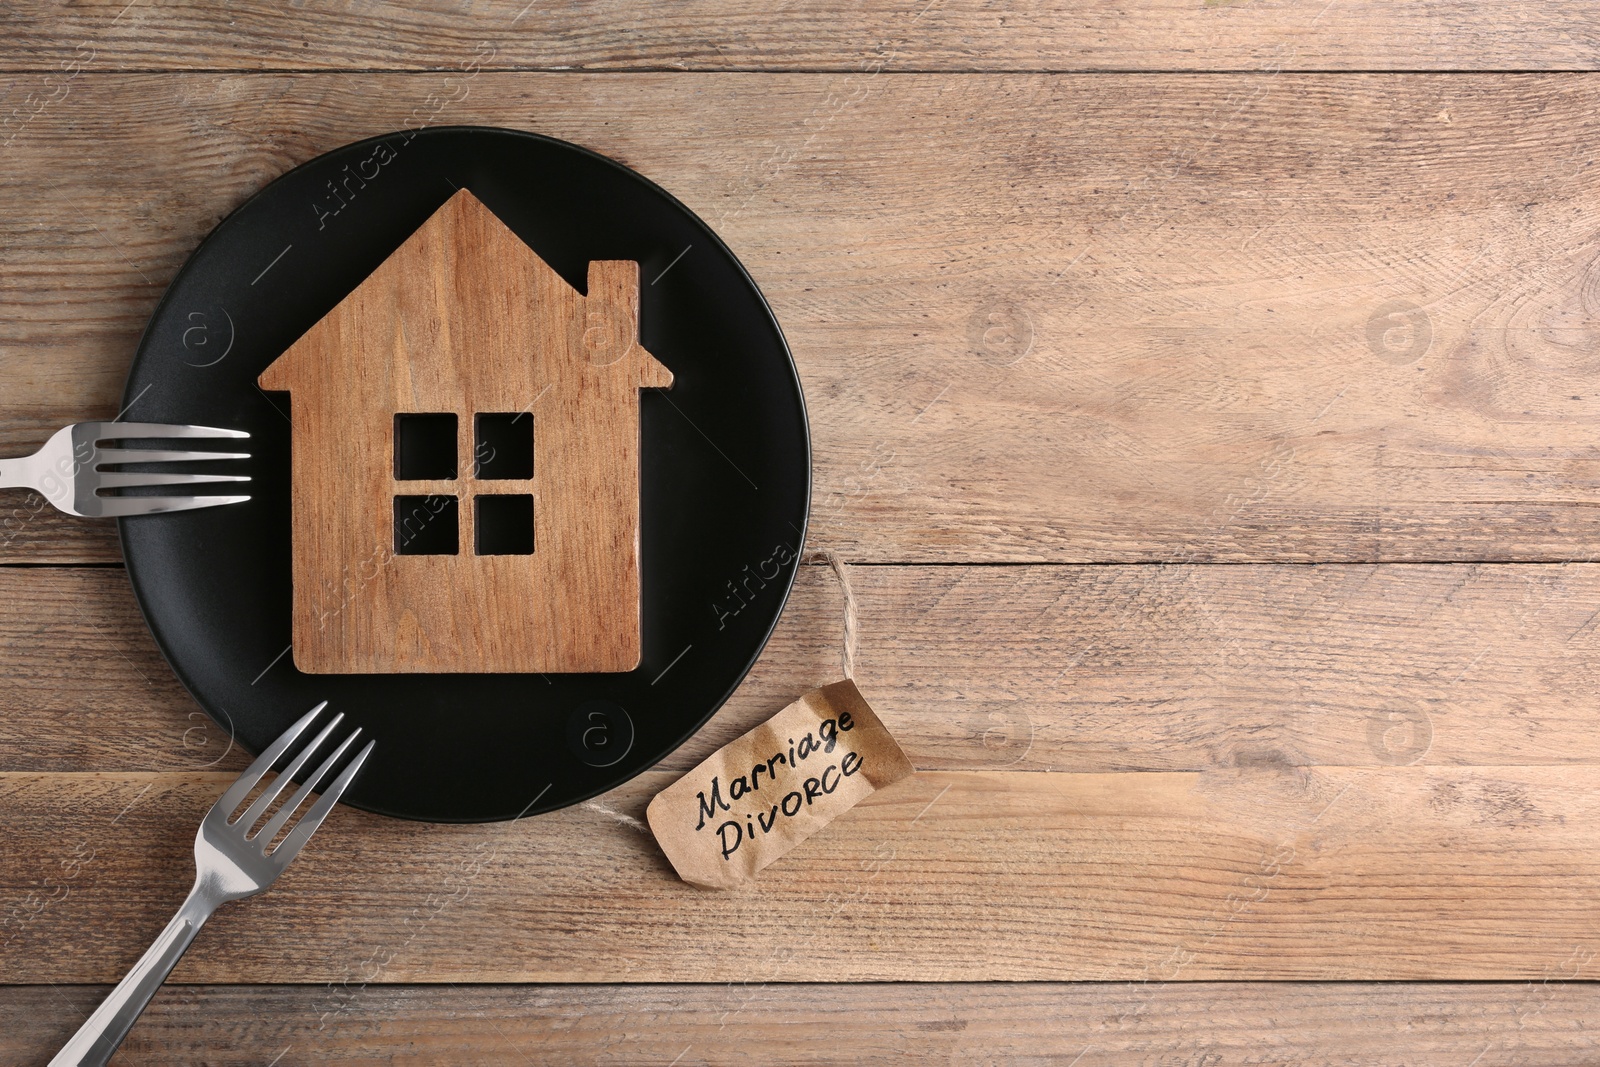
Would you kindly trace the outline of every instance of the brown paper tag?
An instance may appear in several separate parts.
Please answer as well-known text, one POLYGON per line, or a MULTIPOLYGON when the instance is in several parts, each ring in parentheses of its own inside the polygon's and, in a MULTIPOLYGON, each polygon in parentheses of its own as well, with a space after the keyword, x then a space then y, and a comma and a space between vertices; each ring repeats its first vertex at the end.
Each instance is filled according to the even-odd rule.
POLYGON ((730 888, 743 883, 870 794, 911 774, 913 766, 852 682, 847 679, 808 692, 766 722, 724 746, 675 783, 656 795, 648 806, 647 820, 664 853, 684 881, 704 888, 730 888))

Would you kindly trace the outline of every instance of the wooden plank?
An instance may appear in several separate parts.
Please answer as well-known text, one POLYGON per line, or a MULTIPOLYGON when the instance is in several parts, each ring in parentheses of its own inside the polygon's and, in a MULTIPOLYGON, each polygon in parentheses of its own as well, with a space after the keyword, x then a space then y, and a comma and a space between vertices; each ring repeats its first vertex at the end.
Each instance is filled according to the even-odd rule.
MULTIPOLYGON (((1204 770, 1251 767, 1600 763, 1592 700, 1600 654, 1600 565, 1365 565, 1214 567, 852 567, 861 618, 857 681, 919 768, 927 770, 1204 770)), ((245 760, 176 683, 144 627, 122 573, 109 569, 0 569, 0 709, 0 771, 239 769, 245 760)), ((660 766, 681 773, 809 689, 839 678, 841 598, 826 568, 806 565, 773 639, 743 686, 706 727, 660 766)))
MULTIPOLYGON (((1587 298, 1596 252, 1582 177, 1600 133, 1600 85, 1552 76, 1137 76, 564 75, 483 73, 476 75, 135 75, 82 79, 18 131, 0 158, 0 386, 5 398, 0 448, 38 442, 46 425, 115 413, 118 380, 163 283, 217 219, 286 167, 364 134, 438 122, 505 124, 576 140, 641 169, 706 217, 752 269, 789 333, 810 402, 816 457, 813 538, 854 558, 884 562, 1587 559, 1600 536, 1600 456, 1587 298)), ((104 539, 51 550, 111 559, 104 539)))
POLYGON ((0 506, 0 560, 63 564, 121 562, 116 523, 108 519, 84 519, 66 515, 49 506, 42 495, 31 492, 8 492, 0 506))
MULTIPOLYGON (((720 982, 1241 979, 1348 980, 1445 979, 1537 980, 1577 950, 1600 953, 1600 769, 1589 767, 1253 769, 1196 773, 922 772, 867 799, 739 891, 707 892, 678 882, 650 837, 584 806, 512 823, 483 826, 411 824, 345 809, 267 895, 220 912, 176 972, 178 982, 720 982)), ((0 836, 8 845, 0 879, 0 984, 104 982, 120 977, 165 922, 190 883, 192 830, 232 774, 0 773, 0 836)), ((651 771, 606 797, 613 810, 636 817, 673 774, 651 771)))
POLYGON ((1088 0, 1070 5, 1033 0, 997 10, 976 0, 869 0, 863 3, 801 2, 758 8, 728 0, 700 0, 661 7, 631 5, 626 11, 597 2, 527 6, 524 0, 448 0, 276 5, 264 0, 240 0, 224 8, 110 0, 61 6, 41 0, 15 0, 0 17, 3 69, 151 69, 454 68, 467 63, 523 68, 826 70, 1097 70, 1314 69, 1593 69, 1600 51, 1590 10, 1576 0, 1479 5, 1466 0, 1443 0, 1399 6, 1375 0, 1282 0, 1276 3, 1088 0))
POLYGON ((148 633, 122 568, 48 568, 0 568, 0 646, 7 666, 0 679, 0 765, 7 769, 243 769, 249 758, 230 744, 230 737, 203 713, 177 680, 148 633))
MULTIPOLYGON (((389 1064, 422 1065, 469 1062, 487 1067, 524 1067, 531 1062, 692 1066, 735 1063, 749 1067, 850 1063, 868 1067, 907 1063, 991 1064, 1174 1065, 1213 1067, 1224 1064, 1462 1067, 1474 1061, 1556 1067, 1593 1058, 1600 987, 1584 980, 1593 962, 1581 953, 1552 964, 1546 977, 1524 983, 1382 985, 1225 983, 791 985, 782 984, 397 987, 167 986, 124 1044, 120 1060, 130 1065, 203 1062, 214 1067, 258 1067, 280 1053, 297 1065, 389 1064)), ((44 1062, 106 991, 104 987, 0 987, 0 1057, 12 1063, 44 1062)))

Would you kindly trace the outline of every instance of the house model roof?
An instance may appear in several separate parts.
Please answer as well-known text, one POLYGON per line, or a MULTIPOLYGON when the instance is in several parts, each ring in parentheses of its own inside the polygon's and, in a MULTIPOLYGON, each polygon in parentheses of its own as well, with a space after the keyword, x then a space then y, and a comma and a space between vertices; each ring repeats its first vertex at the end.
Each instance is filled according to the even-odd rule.
MULTIPOLYGON (((523 363, 541 388, 559 379, 562 360, 547 342, 545 321, 557 313, 567 329, 579 315, 583 323, 575 347, 589 366, 621 365, 638 387, 670 388, 673 374, 637 342, 637 270, 631 261, 593 261, 589 276, 589 292, 581 295, 468 190, 460 189, 337 306, 271 364, 259 379, 262 389, 285 390, 324 384, 330 369, 342 377, 356 364, 392 363, 400 373, 435 378, 432 389, 419 382, 395 381, 395 390, 454 397, 482 379, 483 362, 523 363), (464 367, 460 354, 472 351, 472 362, 464 367)), ((509 366, 499 366, 494 381, 524 377, 509 366)))

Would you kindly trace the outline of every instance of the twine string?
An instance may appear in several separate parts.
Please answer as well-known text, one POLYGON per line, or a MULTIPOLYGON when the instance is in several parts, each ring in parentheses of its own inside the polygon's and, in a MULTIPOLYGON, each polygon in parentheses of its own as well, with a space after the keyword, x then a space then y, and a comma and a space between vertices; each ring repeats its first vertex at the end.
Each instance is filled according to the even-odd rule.
MULTIPOLYGON (((816 557, 826 562, 838 581, 843 599, 843 629, 841 653, 841 665, 845 679, 853 679, 858 636, 857 602, 844 560, 834 550, 825 548, 817 551, 816 557)), ((649 828, 641 820, 592 799, 582 805, 585 809, 593 811, 642 834, 649 835, 649 828)))
POLYGON ((844 561, 835 550, 825 548, 818 550, 818 556, 828 564, 838 580, 844 601, 843 636, 841 655, 841 664, 844 677, 853 680, 858 637, 857 602, 844 561))
POLYGON ((649 836, 650 831, 647 825, 637 818, 615 809, 596 800, 591 800, 583 804, 583 808, 596 812, 609 818, 642 834, 649 836))

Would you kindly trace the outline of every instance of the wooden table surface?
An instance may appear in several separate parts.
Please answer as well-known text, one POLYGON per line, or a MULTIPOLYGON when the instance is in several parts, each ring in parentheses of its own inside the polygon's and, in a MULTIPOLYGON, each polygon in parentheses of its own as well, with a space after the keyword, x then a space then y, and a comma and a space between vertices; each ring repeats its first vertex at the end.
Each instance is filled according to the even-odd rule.
MULTIPOLYGON (((1111 1064, 1568 1064, 1596 1059, 1600 964, 1600 438, 1600 165, 1600 21, 1582 0, 1482 4, 1472 0, 906 0, 548 4, 535 0, 235 0, 12 1, 0 10, 0 454, 30 452, 59 424, 113 416, 138 334, 175 270, 221 217, 286 169, 350 140, 403 127, 474 122, 533 130, 585 144, 657 180, 717 229, 767 293, 793 347, 811 413, 816 469, 811 539, 850 561, 862 613, 858 680, 919 769, 733 893, 699 892, 678 882, 651 840, 591 807, 501 826, 418 825, 342 810, 269 895, 220 913, 124 1046, 116 1064, 760 1064, 901 1062, 1111 1064)), ((0 516, 0 1064, 42 1064, 157 933, 188 887, 192 827, 246 758, 179 687, 141 623, 109 526, 61 517, 13 491, 0 516)), ((673 776, 838 670, 838 594, 825 567, 806 565, 772 643, 734 699, 680 752, 604 801, 633 816, 673 776)))

